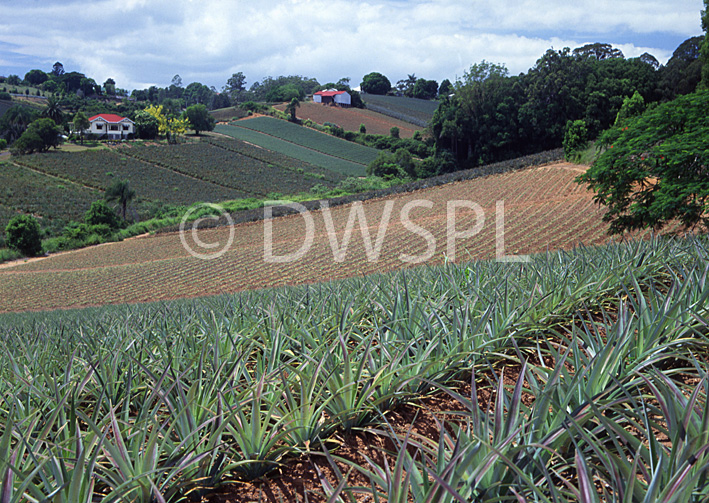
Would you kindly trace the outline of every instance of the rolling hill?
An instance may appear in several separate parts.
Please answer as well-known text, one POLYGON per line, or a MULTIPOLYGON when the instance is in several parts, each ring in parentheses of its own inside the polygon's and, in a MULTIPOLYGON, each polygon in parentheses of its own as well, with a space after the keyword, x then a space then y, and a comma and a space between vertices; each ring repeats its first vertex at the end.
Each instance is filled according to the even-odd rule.
MULTIPOLYGON (((197 231, 202 243, 225 245, 231 237, 233 241, 224 254, 213 260, 201 260, 188 252, 177 233, 140 238, 60 254, 0 269, 0 312, 33 309, 51 309, 211 295, 265 287, 318 282, 409 267, 417 264, 438 264, 451 259, 462 260, 495 257, 500 234, 495 222, 504 222, 504 254, 527 254, 552 249, 567 249, 580 244, 599 244, 607 241, 607 226, 601 219, 603 212, 592 202, 592 194, 572 180, 581 172, 578 166, 556 163, 545 166, 436 187, 312 213, 312 240, 310 248, 300 259, 282 263, 264 260, 267 227, 263 221, 197 231), (449 201, 461 201, 451 232, 479 227, 479 232, 473 236, 454 238, 455 249, 448 247, 449 201), (353 208, 366 216, 369 243, 364 237, 353 219, 350 239, 344 236, 353 208), (390 221, 377 249, 380 225, 388 216, 390 221), (497 201, 504 201, 504 215, 497 201)), ((272 220, 272 257, 285 257, 298 251, 306 240, 307 221, 301 215, 295 215, 272 220)), ((214 248, 201 250, 212 254, 214 248)))

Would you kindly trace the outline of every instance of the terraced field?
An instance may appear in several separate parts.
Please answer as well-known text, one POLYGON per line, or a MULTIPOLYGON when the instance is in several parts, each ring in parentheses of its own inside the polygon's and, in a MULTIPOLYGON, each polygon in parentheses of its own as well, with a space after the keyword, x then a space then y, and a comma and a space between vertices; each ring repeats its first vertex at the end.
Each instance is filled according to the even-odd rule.
POLYGON ((364 176, 366 167, 378 154, 377 150, 359 145, 280 120, 266 117, 256 117, 235 122, 228 125, 217 125, 214 131, 300 160, 348 176, 364 176))
POLYGON ((262 221, 195 232, 201 242, 215 247, 200 248, 190 232, 186 233, 186 243, 199 253, 215 253, 233 239, 222 255, 212 260, 195 259, 186 249, 177 233, 136 239, 60 254, 44 259, 0 269, 0 311, 65 308, 111 303, 142 302, 180 297, 202 296, 265 287, 318 282, 452 260, 456 261, 570 248, 580 244, 592 245, 607 242, 607 225, 601 221, 602 212, 592 201, 592 194, 572 180, 580 173, 577 166, 559 163, 551 165, 432 188, 308 214, 312 221, 300 214, 271 220, 271 254, 266 246, 269 227, 262 221), (461 201, 453 214, 448 207, 451 201, 461 201), (357 212, 366 217, 366 223, 356 219, 357 212))
MULTIPOLYGON (((308 119, 318 124, 322 125, 326 122, 334 123, 348 131, 358 132, 361 124, 365 125, 368 134, 389 135, 391 127, 399 127, 401 138, 411 138, 417 130, 421 131, 423 127, 413 125, 409 122, 399 120, 369 109, 345 108, 324 105, 311 102, 302 102, 296 116, 301 119, 308 119)), ((278 105, 274 107, 284 112, 286 105, 278 105)))

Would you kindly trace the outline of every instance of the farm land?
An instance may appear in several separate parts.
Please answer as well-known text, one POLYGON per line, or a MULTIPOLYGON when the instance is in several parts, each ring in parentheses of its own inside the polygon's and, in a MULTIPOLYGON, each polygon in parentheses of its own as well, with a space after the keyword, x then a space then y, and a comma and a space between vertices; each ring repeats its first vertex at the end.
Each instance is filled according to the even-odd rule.
MULTIPOLYGON (((254 222, 236 226, 234 242, 222 258, 204 261, 194 258, 185 249, 177 234, 165 234, 66 253, 0 270, 0 311, 31 309, 51 309, 123 302, 135 302, 235 292, 250 289, 309 283, 383 272, 412 265, 401 261, 400 255, 425 256, 428 249, 427 241, 406 229, 399 218, 391 218, 379 258, 369 261, 365 241, 355 225, 343 263, 334 259, 330 237, 323 211, 313 212, 315 229, 314 243, 304 259, 285 264, 264 261, 264 222, 254 222)), ((571 165, 553 164, 548 166, 447 185, 365 202, 363 208, 373 241, 387 205, 393 203, 392 214, 397 216, 406 203, 421 199, 433 201, 432 209, 420 207, 411 212, 410 220, 431 233, 439 247, 424 263, 439 264, 446 260, 446 201, 473 200, 485 211, 485 223, 478 235, 457 242, 456 257, 459 261, 494 257, 496 252, 496 200, 504 200, 505 244, 507 254, 529 254, 551 249, 567 249, 579 244, 593 245, 607 242, 607 226, 601 221, 602 213, 592 201, 591 194, 572 180, 580 171, 571 165)), ((304 242, 305 223, 300 215, 273 219, 273 255, 280 256, 292 253, 304 242)), ((330 209, 338 243, 343 243, 343 235, 352 205, 330 209)), ((226 243, 230 231, 227 227, 199 230, 200 240, 207 243, 226 243)), ((461 228, 469 229, 475 221, 471 210, 461 208, 458 216, 461 228)))
POLYGON ((415 125, 419 127, 425 127, 431 120, 438 106, 437 102, 433 101, 394 96, 367 94, 363 93, 361 96, 368 109, 415 125))
MULTIPOLYGON (((351 160, 341 156, 353 157, 355 152, 362 152, 366 147, 332 137, 328 135, 311 130, 307 132, 297 131, 298 137, 284 139, 269 133, 257 130, 258 124, 246 127, 247 123, 261 119, 262 118, 251 118, 224 125, 219 124, 215 127, 214 132, 254 144, 262 147, 332 171, 344 176, 364 176, 367 164, 364 160, 351 160), (329 147, 318 145, 319 141, 329 142, 329 147), (343 144, 330 144, 331 139, 339 141, 343 144), (334 151, 337 155, 323 152, 325 150, 334 151), (310 135, 318 133, 319 137, 314 137, 310 135)), ((303 130, 309 129, 291 124, 291 126, 303 130)), ((288 123, 277 119, 263 118, 279 122, 288 123)), ((377 150, 371 149, 374 152, 366 155, 370 158, 377 150)))
MULTIPOLYGON (((367 133, 388 136, 392 127, 398 127, 402 138, 412 138, 416 130, 423 131, 424 127, 416 126, 411 123, 388 116, 368 109, 350 108, 345 108, 334 106, 327 106, 309 101, 301 103, 297 111, 297 117, 301 119, 308 119, 322 126, 326 122, 334 123, 347 131, 358 132, 361 124, 365 125, 367 133)), ((278 105, 274 107, 284 112, 286 105, 278 105)))

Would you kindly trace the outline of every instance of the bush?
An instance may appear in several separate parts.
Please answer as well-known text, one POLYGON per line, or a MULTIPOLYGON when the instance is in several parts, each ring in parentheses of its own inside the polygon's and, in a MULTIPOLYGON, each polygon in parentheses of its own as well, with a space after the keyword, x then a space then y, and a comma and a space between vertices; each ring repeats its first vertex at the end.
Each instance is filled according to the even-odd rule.
POLYGON ((400 130, 398 127, 394 126, 395 127, 390 128, 390 134, 392 138, 396 138, 396 139, 400 138, 400 130))
POLYGON ((7 148, 7 140, 3 139, 0 139, 0 150, 7 148))
POLYGON ((566 130, 563 141, 563 147, 565 158, 569 161, 574 162, 577 158, 580 152, 584 150, 588 143, 588 130, 584 120, 578 120, 574 121, 567 121, 566 130))
POLYGON ((40 227, 38 222, 32 215, 18 215, 10 220, 6 228, 6 242, 9 247, 16 250, 26 256, 32 257, 41 254, 42 250, 41 235, 40 227))
POLYGON ((5 91, 1 92, 0 93, 0 100, 8 100, 8 101, 12 99, 11 95, 5 91))
POLYGON ((100 200, 92 202, 90 209, 85 213, 84 220, 86 225, 91 226, 95 226, 104 225, 111 230, 118 230, 121 226, 121 220, 112 208, 111 208, 105 200, 100 200))

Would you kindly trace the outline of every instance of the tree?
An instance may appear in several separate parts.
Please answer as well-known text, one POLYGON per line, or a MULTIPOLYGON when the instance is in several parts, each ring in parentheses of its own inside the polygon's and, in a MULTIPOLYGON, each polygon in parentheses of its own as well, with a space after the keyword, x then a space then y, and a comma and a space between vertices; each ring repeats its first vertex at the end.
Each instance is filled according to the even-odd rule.
POLYGON ((709 124, 706 119, 706 112, 709 108, 709 91, 701 91, 652 108, 640 116, 629 119, 605 132, 599 140, 599 145, 606 148, 589 170, 578 178, 578 182, 588 184, 596 193, 594 199, 609 209, 603 219, 611 223, 610 233, 620 233, 626 230, 649 228, 659 229, 676 219, 689 229, 699 224, 709 226, 709 150, 705 141, 709 134, 709 124))
POLYGON ((588 133, 585 121, 581 120, 567 122, 566 130, 563 142, 563 146, 565 158, 569 161, 575 161, 581 151, 586 148, 588 141, 588 133))
POLYGON ((454 89, 452 84, 449 79, 444 79, 441 83, 438 90, 438 95, 447 97, 448 95, 452 93, 454 89))
POLYGON ((116 85, 114 79, 110 78, 109 78, 104 82, 103 87, 107 95, 111 96, 116 94, 116 85))
POLYGON ((51 73, 55 76, 57 77, 63 75, 65 72, 63 64, 58 61, 53 65, 51 73))
POLYGON ((49 77, 46 73, 41 70, 37 69, 33 69, 26 73, 24 79, 28 84, 34 86, 38 86, 42 84, 47 81, 49 77))
POLYGON ((63 120, 64 115, 60 107, 59 100, 53 96, 48 99, 47 103, 47 107, 43 110, 42 115, 51 119, 57 124, 61 124, 63 120))
POLYGON ((106 202, 115 202, 121 207, 121 215, 124 221, 126 219, 127 209, 129 203, 134 199, 136 195, 135 191, 131 189, 127 180, 123 180, 121 181, 117 180, 106 190, 105 195, 106 202))
POLYGON ((13 86, 17 86, 21 84, 21 80, 19 76, 17 75, 12 74, 7 77, 7 84, 13 86))
POLYGON ((212 131, 215 126, 215 119, 209 113, 206 106, 202 104, 198 104, 187 107, 185 114, 192 128, 198 136, 201 131, 212 131))
POLYGON ((427 80, 422 78, 417 80, 412 90, 411 97, 422 99, 430 100, 435 98, 438 92, 438 83, 434 80, 427 80))
POLYGON ((285 111, 288 114, 290 114, 290 120, 293 122, 297 122, 296 113, 296 109, 300 107, 300 101, 297 97, 293 97, 289 104, 286 106, 285 111))
POLYGON ((615 125, 617 126, 621 125, 630 118, 639 116, 644 112, 646 108, 644 99, 638 91, 635 91, 632 97, 628 97, 624 99, 623 104, 616 117, 615 125))
POLYGON ((57 147, 60 143, 60 130, 52 120, 48 118, 40 118, 31 123, 13 145, 13 154, 30 154, 34 152, 43 152, 49 150, 50 147, 57 147))
POLYGON ((101 225, 105 225, 112 230, 119 229, 121 226, 121 222, 113 209, 103 200, 99 200, 91 203, 90 209, 85 213, 84 218, 85 223, 90 226, 101 225))
POLYGON ((238 72, 233 74, 228 80, 224 88, 224 91, 229 94, 233 103, 237 103, 241 101, 245 90, 246 90, 246 78, 242 72, 238 72))
POLYGON ((38 222, 32 215, 19 215, 12 218, 7 225, 5 230, 6 234, 6 242, 9 247, 18 251, 24 255, 31 257, 39 255, 42 251, 41 236, 41 230, 38 222))
POLYGON ((391 88, 391 84, 387 77, 380 73, 376 72, 372 72, 364 76, 360 86, 363 92, 380 95, 385 95, 391 88))
POLYGON ((90 122, 86 116, 83 112, 79 111, 75 116, 73 122, 74 126, 74 130, 79 132, 81 144, 83 144, 84 134, 85 131, 90 128, 90 122))
POLYGON ((142 139, 155 139, 160 133, 160 124, 157 118, 144 110, 138 110, 133 115, 133 120, 137 130, 137 136, 142 139))
POLYGON ((612 46, 611 44, 603 43, 594 43, 592 44, 588 44, 582 47, 574 49, 573 54, 574 56, 583 58, 586 57, 592 58, 598 60, 602 60, 614 58, 624 58, 622 51, 612 46))

